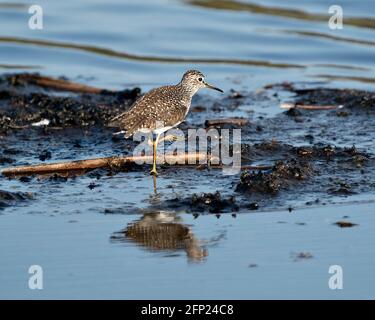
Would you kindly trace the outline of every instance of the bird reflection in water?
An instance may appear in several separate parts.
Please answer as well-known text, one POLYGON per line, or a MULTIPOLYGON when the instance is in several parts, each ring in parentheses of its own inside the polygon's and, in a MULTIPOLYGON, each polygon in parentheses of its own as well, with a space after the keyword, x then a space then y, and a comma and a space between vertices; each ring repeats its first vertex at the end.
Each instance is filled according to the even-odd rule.
POLYGON ((149 250, 154 251, 178 252, 184 250, 186 253, 189 261, 194 261, 198 262, 203 260, 208 254, 207 250, 201 244, 192 232, 190 227, 178 221, 182 220, 173 213, 163 211, 146 213, 140 219, 131 223, 122 231, 114 233, 110 240, 114 242, 133 242, 149 250))

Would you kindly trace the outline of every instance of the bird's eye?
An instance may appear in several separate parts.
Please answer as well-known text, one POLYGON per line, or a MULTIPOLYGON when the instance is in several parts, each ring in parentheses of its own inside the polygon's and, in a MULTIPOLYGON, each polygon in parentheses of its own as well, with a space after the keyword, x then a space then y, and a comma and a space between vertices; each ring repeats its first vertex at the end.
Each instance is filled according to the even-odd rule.
POLYGON ((203 79, 201 77, 197 79, 200 81, 200 83, 203 79))

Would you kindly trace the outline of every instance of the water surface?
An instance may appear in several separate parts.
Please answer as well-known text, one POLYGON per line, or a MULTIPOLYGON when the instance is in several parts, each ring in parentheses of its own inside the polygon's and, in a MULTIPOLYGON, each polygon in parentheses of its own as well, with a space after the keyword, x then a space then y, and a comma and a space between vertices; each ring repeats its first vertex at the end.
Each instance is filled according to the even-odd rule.
MULTIPOLYGON (((197 298, 213 299, 218 298, 322 298, 326 299, 374 298, 374 197, 370 194, 342 198, 343 205, 318 206, 289 212, 283 208, 270 212, 243 213, 234 217, 230 214, 193 216, 190 212, 132 212, 132 208, 142 209, 165 195, 215 191, 208 182, 193 183, 187 178, 176 173, 158 179, 159 195, 154 195, 152 179, 142 172, 120 174, 96 181, 94 177, 86 176, 63 183, 35 179, 30 185, 0 178, 0 189, 34 193, 34 200, 0 211, 0 298, 128 298, 132 299, 197 298), (40 264, 44 270, 44 289, 40 291, 30 290, 27 286, 29 265, 40 264), (331 290, 328 286, 330 265, 341 265, 344 271, 344 290, 331 290), (340 228, 332 223, 343 219, 359 224, 352 228, 340 228), (87 187, 92 182, 99 183, 98 187, 92 190, 87 187), (139 235, 134 227, 144 230, 139 235)), ((330 1, 268 1, 200 0, 173 1, 169 0, 50 1, 43 0, 38 3, 44 8, 44 30, 28 29, 28 8, 34 1, 0 2, 0 72, 37 72, 53 76, 61 76, 93 86, 117 89, 139 86, 144 90, 159 85, 178 82, 185 69, 194 68, 202 70, 211 82, 225 89, 256 91, 266 84, 285 81, 315 83, 326 86, 356 88, 373 90, 375 78, 375 6, 373 1, 338 1, 344 10, 344 30, 331 30, 328 26, 330 1)), ((99 142, 95 147, 87 145, 80 154, 80 158, 111 155, 113 150, 109 142, 99 142)), ((272 117, 282 111, 275 104, 261 111, 272 117)), ((54 160, 69 157, 69 149, 54 153, 54 160)), ((253 106, 244 106, 243 115, 253 111, 253 106)), ((25 157, 23 161, 36 161, 35 157, 25 157)))

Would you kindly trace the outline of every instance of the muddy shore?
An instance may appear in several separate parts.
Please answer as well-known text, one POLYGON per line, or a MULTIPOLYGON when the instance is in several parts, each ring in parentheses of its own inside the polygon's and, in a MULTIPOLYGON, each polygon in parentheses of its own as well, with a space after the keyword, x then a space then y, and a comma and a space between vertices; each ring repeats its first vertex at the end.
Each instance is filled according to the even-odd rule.
MULTIPOLYGON (((217 98, 201 95, 194 99, 192 108, 185 122, 178 127, 183 130, 190 128, 242 128, 242 165, 267 165, 270 169, 257 171, 245 170, 234 176, 223 176, 221 170, 211 170, 205 167, 174 168, 163 165, 160 172, 163 177, 185 180, 185 192, 165 194, 149 204, 150 209, 184 211, 195 213, 235 213, 252 210, 269 210, 284 207, 291 211, 296 207, 337 203, 354 195, 363 195, 364 199, 375 190, 374 144, 375 130, 375 93, 350 89, 346 90, 287 83, 269 85, 255 92, 227 92, 224 97, 217 98), (338 106, 329 110, 280 109, 275 115, 268 116, 263 108, 277 108, 285 101, 300 105, 338 106), (201 180, 210 185, 210 193, 196 192, 189 187, 189 182, 197 184, 201 180), (228 118, 228 114, 240 120, 223 122, 211 119, 228 118)), ((108 156, 130 154, 136 143, 113 134, 116 130, 107 126, 108 121, 115 115, 126 110, 141 93, 139 87, 116 91, 80 86, 67 86, 63 78, 54 82, 36 74, 9 74, 0 76, 0 163, 1 169, 11 166, 84 159, 93 155, 108 156)), ((63 184, 74 179, 75 183, 80 183, 80 177, 88 175, 98 181, 88 186, 89 191, 96 191, 101 179, 113 176, 121 172, 138 171, 148 174, 149 168, 145 165, 123 169, 99 169, 87 172, 34 176, 16 177, 21 183, 31 185, 36 181, 42 180, 46 183, 63 184)), ((37 201, 38 195, 14 192, 7 187, 7 178, 1 176, 0 209, 23 202, 37 201)), ((128 209, 119 212, 127 213, 128 209)), ((131 210, 137 209, 135 204, 131 210)))

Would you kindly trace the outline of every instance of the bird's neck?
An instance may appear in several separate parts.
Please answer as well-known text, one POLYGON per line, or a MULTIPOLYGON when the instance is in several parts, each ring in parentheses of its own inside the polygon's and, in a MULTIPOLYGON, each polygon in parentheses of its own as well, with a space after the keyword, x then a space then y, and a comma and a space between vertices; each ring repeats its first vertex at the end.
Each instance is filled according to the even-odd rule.
POLYGON ((196 86, 190 85, 186 83, 180 82, 180 83, 176 85, 183 94, 186 95, 187 98, 191 99, 198 90, 198 88, 196 86))

